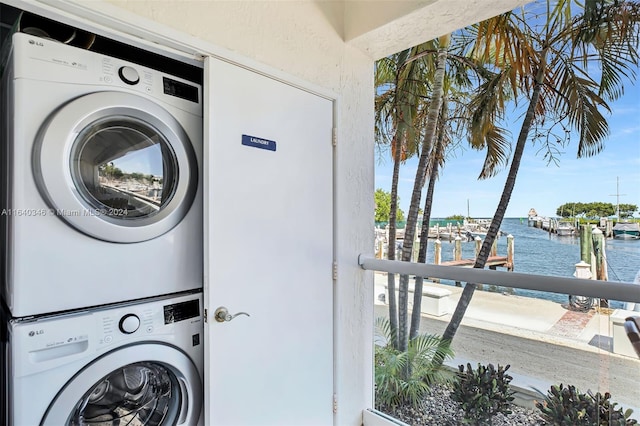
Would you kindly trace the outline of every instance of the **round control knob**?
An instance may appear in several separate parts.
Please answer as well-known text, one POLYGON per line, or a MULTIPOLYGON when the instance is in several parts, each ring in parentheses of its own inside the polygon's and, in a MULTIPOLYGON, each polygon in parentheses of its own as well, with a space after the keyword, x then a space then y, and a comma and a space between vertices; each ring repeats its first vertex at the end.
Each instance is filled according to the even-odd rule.
POLYGON ((140 320, 138 316, 134 314, 127 314, 121 318, 119 323, 119 327, 122 332, 126 334, 131 334, 135 332, 139 328, 140 324, 140 320))
POLYGON ((119 76, 126 84, 133 85, 137 84, 140 80, 138 72, 133 68, 129 66, 124 66, 119 69, 118 74, 119 76))

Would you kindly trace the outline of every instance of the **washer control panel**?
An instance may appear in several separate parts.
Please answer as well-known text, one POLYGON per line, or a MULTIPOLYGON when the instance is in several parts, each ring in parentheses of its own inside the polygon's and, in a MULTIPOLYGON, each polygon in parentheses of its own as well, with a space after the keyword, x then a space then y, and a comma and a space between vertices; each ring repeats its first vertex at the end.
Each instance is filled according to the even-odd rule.
POLYGON ((108 351, 120 346, 147 341, 174 341, 178 339, 189 339, 190 346, 197 347, 203 328, 203 302, 201 293, 192 293, 177 297, 166 297, 144 302, 122 304, 99 308, 93 310, 22 320, 12 320, 9 325, 15 355, 26 362, 16 366, 16 374, 30 374, 36 371, 67 363, 92 353, 108 351), (192 342, 195 337, 198 341, 192 342))

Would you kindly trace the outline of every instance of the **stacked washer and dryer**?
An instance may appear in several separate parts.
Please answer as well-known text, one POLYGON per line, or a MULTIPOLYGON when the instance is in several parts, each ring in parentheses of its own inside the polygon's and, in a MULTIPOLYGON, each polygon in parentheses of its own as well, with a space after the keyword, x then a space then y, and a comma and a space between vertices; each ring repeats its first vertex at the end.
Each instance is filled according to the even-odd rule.
POLYGON ((15 33, 2 80, 3 111, 1 239, 2 243, 2 409, 6 426, 61 425, 195 425, 203 422, 202 188, 200 170, 202 151, 202 89, 200 85, 138 64, 70 46, 37 34, 15 33))

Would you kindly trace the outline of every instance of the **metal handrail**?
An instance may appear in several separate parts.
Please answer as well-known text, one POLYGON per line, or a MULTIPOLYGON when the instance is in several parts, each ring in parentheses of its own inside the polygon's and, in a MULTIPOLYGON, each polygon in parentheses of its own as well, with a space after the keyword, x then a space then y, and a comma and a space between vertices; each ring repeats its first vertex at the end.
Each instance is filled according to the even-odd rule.
POLYGON ((640 303, 640 285, 631 283, 595 280, 579 278, 558 277, 471 268, 425 264, 393 260, 378 259, 370 255, 361 254, 357 260, 362 269, 449 280, 460 282, 482 283, 482 284, 541 291, 598 298, 628 302, 640 303))

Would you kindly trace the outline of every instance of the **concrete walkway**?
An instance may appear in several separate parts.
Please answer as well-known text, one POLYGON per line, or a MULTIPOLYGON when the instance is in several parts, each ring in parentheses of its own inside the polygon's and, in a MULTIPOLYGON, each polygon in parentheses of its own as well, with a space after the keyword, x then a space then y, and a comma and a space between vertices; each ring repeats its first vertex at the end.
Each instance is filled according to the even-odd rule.
MULTIPOLYGON (((614 401, 618 401, 622 407, 634 409, 633 418, 640 419, 640 359, 612 353, 612 327, 608 310, 598 312, 594 309, 587 313, 573 312, 554 302, 538 299, 477 290, 468 308, 461 326, 453 342, 455 358, 447 364, 455 366, 469 362, 474 366, 478 364, 511 365, 509 372, 514 378, 512 385, 524 390, 522 404, 532 405, 534 400, 542 399, 532 388, 546 392, 552 384, 573 384, 581 391, 610 392, 614 401)), ((452 292, 449 298, 448 314, 437 316, 422 314, 421 331, 425 333, 442 334, 451 317, 463 288, 424 282, 430 287, 446 289, 452 292)), ((388 316, 388 306, 377 297, 384 294, 387 282, 386 274, 375 272, 375 299, 377 316, 388 316)))

